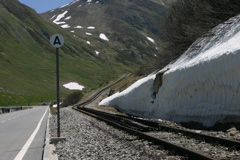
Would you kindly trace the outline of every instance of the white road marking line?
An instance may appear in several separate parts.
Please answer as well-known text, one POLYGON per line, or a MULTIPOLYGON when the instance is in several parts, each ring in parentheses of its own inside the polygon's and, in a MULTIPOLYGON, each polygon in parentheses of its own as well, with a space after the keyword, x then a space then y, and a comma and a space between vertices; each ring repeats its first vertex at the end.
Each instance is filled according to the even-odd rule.
POLYGON ((37 126, 32 134, 22 148, 18 154, 15 158, 14 160, 22 160, 22 159, 26 153, 31 144, 40 128, 42 122, 48 110, 48 108, 47 108, 44 114, 40 120, 37 126))

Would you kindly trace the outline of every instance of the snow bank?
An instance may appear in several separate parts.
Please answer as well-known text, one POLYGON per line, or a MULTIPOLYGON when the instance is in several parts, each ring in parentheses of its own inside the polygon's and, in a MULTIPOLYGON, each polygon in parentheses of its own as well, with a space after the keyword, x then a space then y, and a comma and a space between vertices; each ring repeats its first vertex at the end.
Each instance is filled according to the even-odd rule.
POLYGON ((79 83, 73 82, 69 82, 71 83, 64 84, 63 86, 68 89, 73 90, 84 90, 82 89, 86 87, 83 86, 78 84, 79 83))
POLYGON ((215 28, 206 36, 197 40, 177 61, 167 66, 162 70, 138 81, 127 89, 103 100, 99 105, 111 105, 129 114, 150 118, 157 118, 170 120, 176 122, 188 122, 190 121, 199 122, 206 126, 211 126, 219 122, 240 122, 240 51, 240 16, 236 16, 224 24, 222 24, 215 28), (168 69, 161 78, 163 82, 160 86, 156 87, 157 79, 162 71, 168 69), (211 37, 208 35, 215 35, 211 37))

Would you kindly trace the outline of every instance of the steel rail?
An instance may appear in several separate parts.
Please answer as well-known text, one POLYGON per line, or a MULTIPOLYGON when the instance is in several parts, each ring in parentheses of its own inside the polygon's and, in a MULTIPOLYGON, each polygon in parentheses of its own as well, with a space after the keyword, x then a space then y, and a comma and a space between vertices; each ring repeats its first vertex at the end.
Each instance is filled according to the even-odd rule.
POLYGON ((155 137, 148 135, 143 132, 138 131, 129 127, 125 126, 125 123, 119 123, 119 121, 117 120, 111 120, 111 118, 107 117, 107 118, 102 115, 97 115, 96 113, 92 113, 83 109, 77 108, 78 107, 73 107, 73 109, 88 115, 97 119, 105 122, 110 125, 134 135, 151 142, 156 145, 160 145, 162 148, 172 152, 177 155, 183 156, 188 158, 190 160, 217 160, 201 153, 188 149, 184 147, 179 146, 155 137))
MULTIPOLYGON (((111 117, 119 120, 121 118, 132 120, 143 124, 143 125, 151 127, 151 129, 149 129, 149 131, 154 130, 159 130, 166 131, 170 132, 181 133, 187 136, 189 136, 193 138, 201 140, 204 139, 205 141, 205 142, 213 144, 219 144, 236 150, 240 150, 240 141, 231 140, 223 138, 213 136, 204 134, 198 133, 184 129, 175 128, 160 124, 159 122, 155 122, 150 120, 146 120, 133 117, 126 116, 122 115, 115 115, 108 113, 88 108, 82 108, 82 110, 83 110, 94 113, 94 114, 105 115, 109 117, 111 117)), ((148 131, 146 128, 145 131, 148 131)), ((141 130, 144 131, 144 129, 141 130)))
POLYGON ((203 134, 197 133, 191 131, 180 129, 174 128, 159 124, 161 123, 151 121, 128 116, 118 115, 114 115, 115 121, 111 120, 110 116, 111 114, 104 112, 108 117, 107 119, 106 117, 99 115, 95 115, 100 113, 100 111, 98 111, 94 110, 95 113, 89 113, 91 109, 83 107, 90 103, 97 98, 98 98, 101 93, 120 81, 126 77, 126 75, 120 79, 112 84, 102 89, 94 94, 88 99, 83 102, 80 103, 73 106, 73 109, 88 115, 96 118, 97 119, 104 121, 109 124, 116 127, 126 131, 144 139, 152 142, 155 144, 163 146, 164 149, 175 152, 175 154, 181 155, 184 156, 188 155, 187 156, 189 160, 199 160, 197 159, 204 160, 211 160, 215 159, 208 156, 202 154, 188 149, 184 147, 178 146, 174 144, 168 142, 148 135, 141 132, 139 132, 144 130, 145 129, 141 129, 135 130, 139 127, 133 127, 134 129, 124 126, 126 121, 122 123, 119 123, 119 118, 115 118, 118 117, 122 117, 126 119, 130 119, 148 126, 151 131, 153 127, 157 130, 161 130, 175 132, 181 133, 190 136, 194 138, 204 138, 205 141, 209 143, 218 143, 225 146, 234 148, 238 150, 240 149, 240 142, 211 136, 203 134))

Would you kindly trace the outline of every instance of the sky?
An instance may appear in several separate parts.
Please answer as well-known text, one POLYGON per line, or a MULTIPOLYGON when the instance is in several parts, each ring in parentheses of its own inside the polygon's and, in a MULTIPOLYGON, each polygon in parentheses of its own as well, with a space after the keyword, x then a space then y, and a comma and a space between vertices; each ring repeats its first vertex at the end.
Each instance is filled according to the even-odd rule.
POLYGON ((18 0, 22 3, 36 10, 37 13, 41 13, 52 10, 53 9, 57 8, 64 5, 74 1, 75 0, 18 0))

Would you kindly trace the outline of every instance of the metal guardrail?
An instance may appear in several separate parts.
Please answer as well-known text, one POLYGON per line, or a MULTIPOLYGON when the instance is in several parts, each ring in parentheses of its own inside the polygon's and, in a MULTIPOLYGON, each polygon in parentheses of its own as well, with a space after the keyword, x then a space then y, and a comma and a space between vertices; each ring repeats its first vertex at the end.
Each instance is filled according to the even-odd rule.
POLYGON ((14 111, 21 110, 22 110, 22 106, 8 106, 6 107, 0 107, 0 113, 8 113, 14 110, 14 111))

